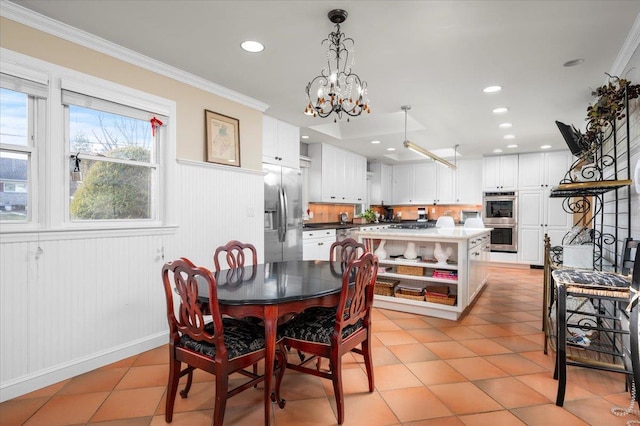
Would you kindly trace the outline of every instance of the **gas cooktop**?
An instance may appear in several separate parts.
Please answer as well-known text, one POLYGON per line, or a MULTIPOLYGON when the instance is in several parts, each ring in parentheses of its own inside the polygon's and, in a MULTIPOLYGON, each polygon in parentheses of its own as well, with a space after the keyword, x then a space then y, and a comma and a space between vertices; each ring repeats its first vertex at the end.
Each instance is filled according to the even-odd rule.
POLYGON ((426 222, 416 222, 402 223, 398 223, 390 225, 391 230, 392 229, 423 229, 435 227, 435 221, 430 221, 426 222))

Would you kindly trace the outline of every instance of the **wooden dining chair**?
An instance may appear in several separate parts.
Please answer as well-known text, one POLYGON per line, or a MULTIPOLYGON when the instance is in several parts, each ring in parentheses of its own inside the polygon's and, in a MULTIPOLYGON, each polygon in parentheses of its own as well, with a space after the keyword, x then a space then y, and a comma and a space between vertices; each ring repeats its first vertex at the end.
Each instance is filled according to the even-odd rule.
POLYGON ((357 242, 357 241, 351 238, 347 238, 343 240, 334 242, 330 247, 330 254, 329 259, 332 263, 338 260, 345 265, 359 258, 366 250, 365 245, 357 242))
POLYGON ((229 269, 241 268, 245 266, 245 261, 246 257, 250 257, 252 262, 251 265, 257 265, 257 252, 255 246, 235 240, 231 240, 226 244, 217 248, 214 253, 214 261, 215 271, 221 271, 220 258, 221 254, 223 254, 227 265, 229 269))
POLYGON ((371 252, 367 252, 347 265, 342 276, 342 287, 338 306, 330 312, 311 309, 302 312, 280 328, 285 345, 311 355, 311 356, 296 364, 287 362, 286 368, 332 380, 337 405, 338 423, 342 424, 344 420, 344 398, 342 380, 342 356, 350 351, 363 355, 368 378, 369 392, 373 392, 374 388, 373 363, 371 349, 371 311, 373 303, 374 288, 378 267, 378 259, 371 252), (307 366, 313 360, 321 357, 329 359, 329 371, 307 366))
MULTIPOLYGON (((169 347, 170 357, 165 419, 167 423, 171 423, 179 381, 182 376, 187 375, 187 382, 180 394, 182 398, 186 398, 192 384, 194 369, 200 369, 215 375, 215 399, 212 426, 222 426, 227 399, 263 381, 265 377, 246 370, 265 357, 265 333, 263 328, 255 324, 231 318, 223 318, 219 310, 215 277, 207 268, 194 266, 186 257, 165 264, 162 269, 162 277, 166 298, 169 329, 169 347), (206 323, 201 303, 198 298, 202 289, 199 285, 208 287, 208 307, 213 321, 206 323), (245 376, 248 380, 229 390, 229 376, 235 373, 245 376), (178 299, 178 304, 174 306, 174 294, 178 299), (187 366, 182 370, 182 362, 187 366)), ((276 393, 270 398, 277 401, 282 409, 285 401, 280 398, 279 391, 286 361, 284 351, 276 351, 276 393)))

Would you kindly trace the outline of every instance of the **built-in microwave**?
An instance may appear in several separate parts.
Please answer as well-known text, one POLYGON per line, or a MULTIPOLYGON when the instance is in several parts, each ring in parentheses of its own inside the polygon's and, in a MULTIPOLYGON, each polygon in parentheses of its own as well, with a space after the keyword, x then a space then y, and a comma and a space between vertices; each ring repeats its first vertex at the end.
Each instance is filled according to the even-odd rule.
POLYGON ((483 197, 483 212, 482 216, 485 224, 512 224, 517 223, 517 218, 518 214, 517 207, 517 191, 510 191, 506 192, 484 192, 483 197))

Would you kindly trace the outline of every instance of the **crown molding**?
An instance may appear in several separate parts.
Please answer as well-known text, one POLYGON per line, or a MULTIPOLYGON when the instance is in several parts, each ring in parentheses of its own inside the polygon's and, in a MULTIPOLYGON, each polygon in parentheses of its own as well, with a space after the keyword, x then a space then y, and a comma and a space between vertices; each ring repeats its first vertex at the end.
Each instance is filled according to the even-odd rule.
MULTIPOLYGON (((622 75, 629 62, 640 44, 640 13, 636 18, 632 27, 611 68, 610 73, 611 76, 625 77, 622 75)), ((609 78, 605 79, 608 83, 609 78)))
POLYGON ((0 16, 79 45, 164 76, 257 110, 263 113, 270 105, 184 71, 138 53, 84 31, 52 19, 6 0, 0 0, 0 16))

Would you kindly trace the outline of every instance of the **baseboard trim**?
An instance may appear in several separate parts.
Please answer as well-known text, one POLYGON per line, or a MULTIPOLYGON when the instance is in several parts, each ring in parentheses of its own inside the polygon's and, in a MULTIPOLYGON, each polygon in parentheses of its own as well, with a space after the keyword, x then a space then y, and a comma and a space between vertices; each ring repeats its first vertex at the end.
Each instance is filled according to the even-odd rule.
POLYGON ((161 333, 147 337, 80 358, 67 363, 61 364, 10 380, 0 383, 0 403, 23 395, 104 366, 158 347, 168 342, 168 332, 161 333))

